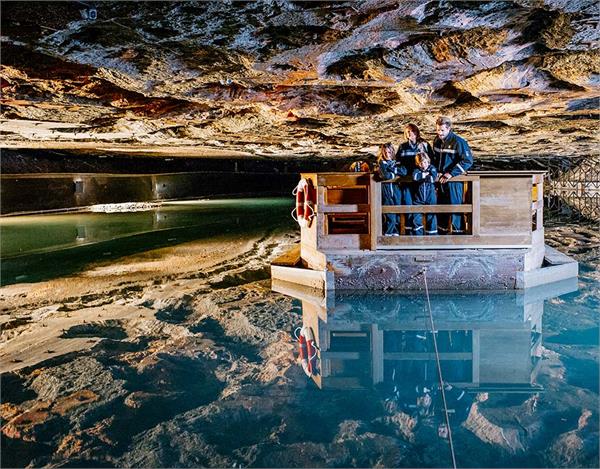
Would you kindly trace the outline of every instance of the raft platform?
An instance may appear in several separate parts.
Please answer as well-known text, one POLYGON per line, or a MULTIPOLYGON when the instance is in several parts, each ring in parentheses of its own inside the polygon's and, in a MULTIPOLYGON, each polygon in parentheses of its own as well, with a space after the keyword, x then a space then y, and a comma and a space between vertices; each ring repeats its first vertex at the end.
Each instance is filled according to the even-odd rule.
POLYGON ((464 183, 464 199, 461 205, 413 205, 381 206, 381 186, 385 184, 411 181, 407 177, 383 182, 371 173, 302 173, 302 177, 314 186, 316 195, 313 219, 309 226, 301 227, 301 243, 272 262, 271 273, 274 280, 289 282, 324 291, 347 290, 420 290, 424 288, 424 274, 430 290, 490 290, 523 289, 578 277, 578 264, 575 260, 544 244, 543 209, 543 191, 544 171, 474 171, 451 180, 464 183), (412 236, 406 228, 407 215, 417 213, 462 214, 466 228, 465 233, 430 236, 412 236), (397 213, 400 220, 400 237, 387 237, 382 234, 383 216, 387 213, 397 213))

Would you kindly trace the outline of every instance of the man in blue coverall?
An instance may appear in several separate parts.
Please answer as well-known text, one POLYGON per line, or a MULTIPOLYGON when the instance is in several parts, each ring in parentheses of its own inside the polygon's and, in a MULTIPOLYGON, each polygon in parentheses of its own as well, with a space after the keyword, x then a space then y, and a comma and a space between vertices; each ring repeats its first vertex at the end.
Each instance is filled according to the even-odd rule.
MULTIPOLYGON (((463 204, 463 182, 450 182, 452 178, 466 173, 473 163, 473 156, 468 144, 464 139, 452 132, 452 121, 447 117, 439 117, 436 122, 436 137, 433 144, 433 165, 437 168, 440 175, 439 182, 440 182, 439 201, 443 204, 463 204)), ((438 219, 438 230, 443 233, 451 230, 452 234, 464 234, 465 227, 462 214, 451 214, 449 221, 447 214, 439 214, 438 219)))

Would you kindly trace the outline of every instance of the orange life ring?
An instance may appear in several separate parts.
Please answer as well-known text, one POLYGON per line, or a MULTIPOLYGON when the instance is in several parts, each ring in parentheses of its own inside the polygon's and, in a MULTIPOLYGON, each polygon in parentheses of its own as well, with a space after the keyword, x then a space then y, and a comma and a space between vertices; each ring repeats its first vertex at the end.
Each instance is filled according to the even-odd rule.
POLYGON ((315 214, 315 205, 316 191, 310 180, 305 179, 301 179, 292 193, 296 198, 296 205, 292 213, 292 217, 298 222, 301 227, 310 227, 315 214), (296 214, 294 217, 294 211, 296 214))

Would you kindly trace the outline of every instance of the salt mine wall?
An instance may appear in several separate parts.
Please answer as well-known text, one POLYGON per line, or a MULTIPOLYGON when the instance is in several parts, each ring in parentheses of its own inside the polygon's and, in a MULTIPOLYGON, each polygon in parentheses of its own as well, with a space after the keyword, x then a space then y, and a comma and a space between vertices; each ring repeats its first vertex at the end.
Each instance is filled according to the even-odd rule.
POLYGON ((252 173, 246 174, 226 172, 207 172, 199 173, 148 175, 97 175, 93 174, 73 175, 30 175, 2 176, 0 194, 2 202, 1 215, 79 208, 97 204, 103 204, 184 199, 230 195, 282 195, 290 193, 299 177, 295 174, 252 173))

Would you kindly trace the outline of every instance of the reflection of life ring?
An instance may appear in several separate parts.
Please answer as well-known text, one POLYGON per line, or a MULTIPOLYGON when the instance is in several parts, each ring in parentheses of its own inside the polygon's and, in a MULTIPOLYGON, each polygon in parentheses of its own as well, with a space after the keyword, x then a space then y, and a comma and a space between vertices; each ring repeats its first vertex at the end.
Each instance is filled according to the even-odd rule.
POLYGON ((294 333, 298 341, 299 347, 299 355, 302 367, 306 375, 310 377, 317 374, 317 348, 311 328, 304 326, 296 329, 294 333), (296 333, 299 329, 299 334, 296 333))
POLYGON ((310 180, 305 179, 301 179, 292 193, 296 198, 296 205, 292 213, 292 217, 298 222, 301 227, 310 227, 310 226, 315 215, 314 205, 315 206, 316 191, 310 180))

